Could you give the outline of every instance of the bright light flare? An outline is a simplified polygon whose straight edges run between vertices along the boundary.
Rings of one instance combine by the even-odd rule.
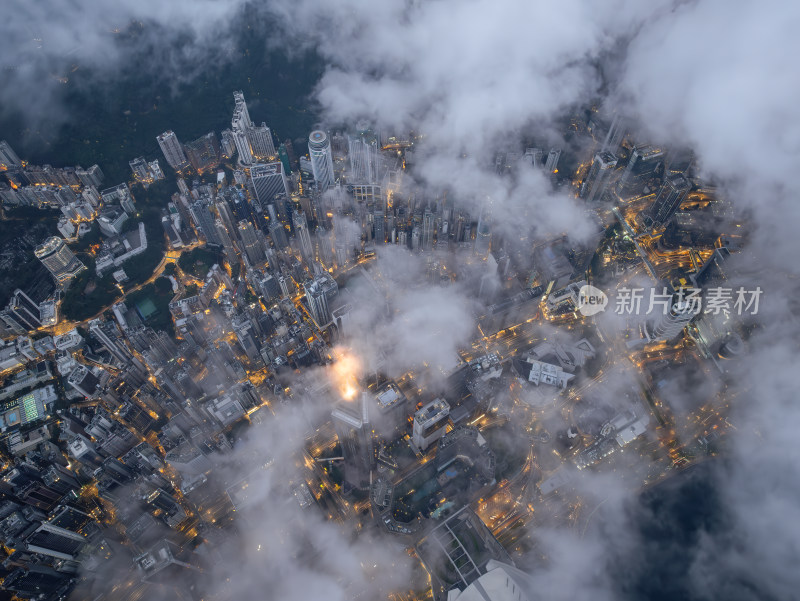
[[[336,359],[332,366],[331,372],[334,383],[341,396],[345,399],[349,401],[354,399],[359,390],[358,377],[361,371],[361,362],[349,349],[339,348],[334,351]]]

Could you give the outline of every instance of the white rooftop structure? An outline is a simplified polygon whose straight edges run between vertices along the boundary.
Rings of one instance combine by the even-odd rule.
[[[486,564],[487,571],[462,591],[457,588],[450,590],[447,597],[447,601],[531,601],[535,600],[533,583],[530,576],[517,568],[493,559]]]

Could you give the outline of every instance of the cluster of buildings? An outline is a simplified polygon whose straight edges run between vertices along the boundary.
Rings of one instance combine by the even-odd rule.
[[[620,353],[667,346],[690,335],[702,356],[719,362],[742,352],[741,324],[727,315],[692,313],[676,296],[687,283],[704,291],[727,280],[728,258],[740,241],[726,234],[726,207],[693,174],[691,154],[638,143],[624,118],[605,120],[594,111],[576,129],[593,141],[590,157],[576,169],[561,149],[508,149],[494,155],[493,170],[511,178],[521,169],[541,170],[554,187],[571,187],[598,227],[579,242],[565,235],[539,240],[525,223],[522,247],[499,227],[491,203],[470,210],[445,192],[434,194],[403,182],[403,172],[414,165],[414,138],[391,135],[360,124],[345,132],[311,131],[307,156],[297,157],[291,141],[279,144],[268,126],[251,120],[243,94],[235,91],[231,128],[182,144],[171,130],[156,137],[167,164],[178,173],[176,190],[160,219],[173,258],[201,246],[214,260],[202,274],[175,268],[167,308],[174,332],[153,329],[148,307],[124,299],[102,316],[55,335],[42,331],[58,322],[57,302],[38,303],[19,289],[0,313],[0,423],[3,465],[0,489],[0,541],[3,545],[4,588],[24,598],[57,599],[76,587],[99,599],[105,584],[91,578],[113,562],[136,572],[122,587],[129,598],[141,597],[149,584],[178,582],[176,575],[202,573],[203,532],[232,520],[233,511],[246,505],[247,480],[214,485],[215,464],[234,447],[241,426],[267,418],[265,409],[310,398],[332,400],[331,407],[308,428],[324,439],[289,488],[300,508],[314,507],[325,489],[344,517],[353,509],[342,498],[353,500],[392,535],[412,537],[437,599],[452,601],[534,599],[532,584],[469,505],[490,496],[500,478],[498,455],[485,431],[498,423],[545,414],[559,399],[563,404],[599,353],[587,335],[536,337],[516,333],[542,320],[552,329],[593,326],[579,314],[581,290],[591,282],[641,268],[655,281],[677,294],[665,313],[637,322],[636,337],[612,348]],[[440,374],[436,394],[414,378],[435,366],[423,366],[394,381],[376,369],[348,396],[321,385],[298,395],[292,388],[298,371],[331,363],[333,345],[348,338],[354,302],[346,283],[354,276],[391,311],[390,294],[368,271],[370,260],[383,244],[404,246],[425,264],[420,286],[466,282],[480,305],[481,350]],[[0,196],[9,205],[59,206],[64,216],[57,236],[46,239],[34,253],[59,285],[65,285],[87,268],[66,243],[94,220],[105,238],[96,253],[96,276],[125,281],[124,264],[149,248],[144,225],[128,228],[137,208],[127,183],[101,190],[101,171],[28,166],[2,141],[0,167],[6,177]],[[647,433],[653,420],[643,404],[611,412],[591,435],[567,429],[576,447],[566,456],[579,468],[588,468]],[[146,186],[165,177],[157,162],[141,157],[130,162],[133,180]],[[539,475],[538,492],[545,497],[569,485],[565,470]],[[713,237],[697,225],[706,213],[717,218]]]

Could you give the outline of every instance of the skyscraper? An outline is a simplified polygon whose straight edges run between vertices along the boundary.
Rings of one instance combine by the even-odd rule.
[[[596,201],[600,201],[610,182],[611,176],[617,164],[617,159],[612,153],[605,151],[601,151],[595,155],[592,165],[582,187],[580,196],[588,202]]]
[[[65,282],[77,275],[87,267],[77,258],[67,246],[62,238],[53,236],[49,238],[42,244],[36,248],[34,252],[36,257],[41,261],[59,283]]]
[[[231,125],[234,140],[239,156],[239,162],[243,165],[250,165],[253,161],[253,153],[248,133],[253,127],[242,91],[238,91],[234,93],[235,105]]]
[[[199,172],[205,171],[218,165],[220,156],[220,147],[215,133],[212,131],[189,143],[185,147],[186,155],[193,168]]]
[[[643,189],[653,178],[657,177],[659,171],[663,171],[664,152],[659,148],[648,145],[634,147],[628,163],[619,181],[618,188],[621,195],[630,196],[641,194]]]
[[[362,393],[358,398],[348,402],[344,401],[338,404],[332,412],[333,423],[341,446],[345,464],[344,477],[346,483],[355,488],[366,488],[369,484],[369,476],[374,460],[374,454],[372,436],[369,417],[369,405],[371,401],[369,393]]]
[[[378,162],[379,158],[377,145],[374,140],[368,141],[362,137],[348,136],[348,153],[350,168],[349,183],[358,184],[371,184],[376,182],[378,178]]]
[[[299,242],[301,254],[306,264],[310,266],[314,259],[313,246],[311,241],[305,214],[299,211],[295,211],[293,215],[293,222],[296,236]]]
[[[680,334],[685,327],[693,319],[697,312],[690,302],[685,300],[681,300],[672,304],[666,314],[659,315],[658,318],[647,324],[645,328],[646,337],[650,342],[659,341],[670,341]]]
[[[180,170],[188,166],[188,161],[181,144],[173,131],[169,130],[157,136],[157,141],[168,164],[175,170]]]
[[[617,113],[613,118],[609,127],[600,151],[604,151],[616,154],[627,132],[629,125],[627,118]]]
[[[220,241],[216,230],[215,219],[211,213],[209,199],[201,198],[192,204],[189,208],[190,213],[196,227],[209,244],[214,244],[219,245]]]
[[[434,229],[434,217],[432,212],[430,209],[426,209],[423,215],[422,244],[422,249],[427,251],[432,249],[433,245]]]
[[[550,174],[554,174],[557,170],[560,157],[561,151],[560,149],[551,149],[548,154],[545,166],[545,171]]]
[[[643,215],[643,221],[645,226],[654,230],[663,227],[677,210],[682,202],[686,197],[691,187],[691,185],[687,178],[681,174],[677,174],[666,177],[666,180],[653,203],[646,211]]]
[[[374,229],[374,239],[376,244],[383,245],[386,239],[385,226],[385,221],[384,212],[381,210],[376,210],[373,215]]]
[[[250,176],[256,196],[262,208],[266,210],[266,207],[274,200],[276,195],[282,194],[288,197],[289,193],[288,181],[284,173],[283,165],[280,161],[262,165],[255,165],[250,170]]]
[[[330,312],[328,304],[328,300],[323,286],[320,280],[309,281],[304,284],[305,296],[311,316],[318,327],[322,328],[330,322]]]
[[[271,129],[262,122],[261,126],[254,126],[248,132],[248,137],[252,153],[255,158],[259,160],[264,160],[274,158],[276,153],[272,136]]]
[[[334,180],[334,173],[331,149],[329,140],[325,132],[317,130],[311,133],[309,137],[309,154],[311,161],[313,174],[318,190],[323,191],[333,184]]]
[[[0,171],[5,171],[16,168],[21,167],[21,161],[18,156],[8,143],[7,141],[3,140],[0,143]]]
[[[13,314],[16,321],[24,326],[25,330],[34,330],[41,326],[41,316],[39,306],[26,294],[22,290],[16,289],[8,306],[8,311]]]
[[[252,265],[257,265],[265,260],[265,253],[264,248],[257,231],[249,221],[243,220],[238,223],[238,232],[243,245],[243,250]]]

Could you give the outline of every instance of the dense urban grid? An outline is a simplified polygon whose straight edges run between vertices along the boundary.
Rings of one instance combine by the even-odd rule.
[[[797,374],[800,303],[798,252],[800,133],[794,102],[800,92],[800,4],[730,0],[562,1],[160,0],[7,0],[0,34],[0,601],[219,601],[259,599],[349,601],[781,601],[798,597],[800,548]]]
[[[4,553],[3,588],[22,598],[148,598],[156,593],[196,599],[225,598],[237,589],[235,583],[206,583],[230,533],[246,531],[263,510],[263,486],[271,489],[270,503],[297,505],[292,520],[323,518],[351,537],[402,549],[412,575],[383,589],[394,599],[535,599],[529,574],[515,567],[514,559],[536,547],[536,523],[584,528],[599,504],[574,483],[580,472],[624,472],[631,491],[657,484],[667,476],[718,453],[730,428],[725,362],[741,354],[757,317],[759,291],[734,287],[727,261],[744,248],[746,235],[724,196],[697,175],[692,150],[661,147],[639,136],[625,116],[587,107],[572,115],[562,132],[582,153],[535,146],[497,150],[489,169],[513,186],[535,177],[579,202],[593,226],[589,235],[537,237],[526,221],[537,218],[521,210],[513,235],[488,192],[477,203],[463,203],[445,188],[434,194],[415,180],[417,134],[377,130],[366,124],[311,132],[302,150],[251,119],[243,93],[235,91],[231,127],[183,144],[172,130],[156,137],[164,157],[132,158],[128,182],[106,182],[101,168],[33,166],[0,141],[1,196],[4,210],[61,211],[54,229],[33,240],[38,266],[0,312],[3,456],[0,538]],[[394,300],[398,286],[417,292],[414,309],[425,312],[425,290],[457,288],[471,298],[469,315],[454,303],[455,322],[422,321],[432,342],[459,327],[461,344],[449,357],[398,366],[392,359],[397,339],[388,330],[406,327]],[[669,387],[676,377],[718,381],[716,397],[698,406],[682,407]],[[266,435],[286,437],[270,454],[247,440]],[[295,560],[321,564],[313,545],[297,544]],[[367,582],[380,581],[376,566],[361,564]],[[351,598],[360,598],[359,583],[344,583]]]

